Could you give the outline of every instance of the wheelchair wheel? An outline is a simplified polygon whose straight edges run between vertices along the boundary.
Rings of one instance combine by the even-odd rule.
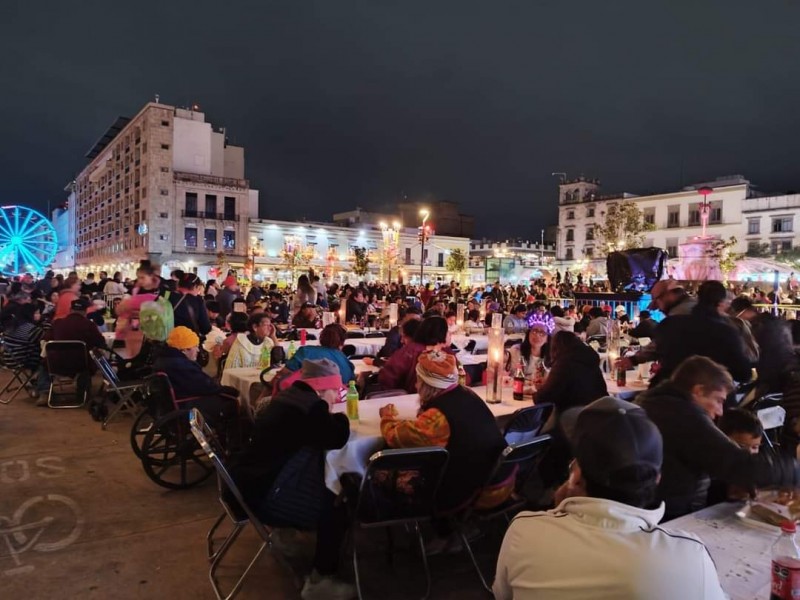
[[[131,446],[133,451],[138,458],[142,459],[142,448],[144,440],[147,434],[153,427],[156,420],[151,413],[145,410],[136,418],[131,429],[130,440]]]
[[[157,420],[144,437],[141,448],[141,459],[144,470],[148,477],[160,486],[175,490],[186,489],[201,483],[210,477],[215,470],[191,432],[189,425],[189,410],[177,410]]]

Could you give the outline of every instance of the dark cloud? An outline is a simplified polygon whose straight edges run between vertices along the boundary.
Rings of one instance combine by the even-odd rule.
[[[198,102],[215,125],[226,126],[232,141],[246,146],[248,176],[261,191],[268,217],[326,219],[336,210],[383,205],[419,193],[454,200],[478,218],[479,234],[537,236],[540,227],[556,219],[554,170],[600,177],[609,191],[664,190],[688,181],[739,171],[770,190],[797,188],[798,112],[800,37],[796,33],[800,4],[784,0],[651,3],[631,0],[597,1],[419,2],[361,1],[271,2],[163,1],[66,3],[8,0],[0,6],[0,140],[0,202],[44,205],[60,199],[63,185],[85,164],[82,156],[118,114],[131,115],[155,93],[177,106]]]

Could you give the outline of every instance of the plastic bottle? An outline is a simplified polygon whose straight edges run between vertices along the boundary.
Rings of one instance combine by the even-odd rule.
[[[513,384],[513,399],[519,401],[524,400],[524,394],[525,376],[523,364],[521,360],[518,364],[514,373]]]
[[[262,342],[262,347],[260,355],[260,367],[263,369],[269,367],[271,362],[271,349],[266,346],[268,345]]]
[[[287,359],[291,359],[294,355],[296,352],[296,347],[294,341],[290,341],[287,351],[286,356],[287,354]]]
[[[467,384],[466,372],[463,365],[459,361],[458,366],[458,384],[461,386],[466,386]]]
[[[349,387],[346,396],[346,413],[348,418],[353,421],[359,421],[359,395],[357,390],[355,381],[351,380],[349,383]]]
[[[306,345],[307,339],[307,332],[305,329],[301,329],[300,332],[300,345],[301,347]]]
[[[786,520],[781,525],[781,534],[772,547],[772,574],[770,600],[791,600],[800,597],[800,550],[795,539],[796,527],[794,521]]]
[[[616,382],[617,386],[621,388],[626,386],[626,371],[624,366],[620,363],[617,367],[616,372]]]

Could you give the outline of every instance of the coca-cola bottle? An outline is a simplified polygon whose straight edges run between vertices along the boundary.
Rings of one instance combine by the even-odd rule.
[[[794,521],[786,520],[781,525],[781,535],[772,547],[772,571],[770,600],[792,600],[800,596],[800,550],[795,539],[796,527]]]
[[[521,360],[517,365],[513,380],[513,399],[520,401],[524,399],[524,392],[525,376],[523,364]]]

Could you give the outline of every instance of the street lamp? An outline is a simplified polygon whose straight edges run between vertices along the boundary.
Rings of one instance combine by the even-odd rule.
[[[264,250],[259,239],[255,236],[251,236],[250,240],[251,262],[251,282],[255,280],[256,264],[256,256],[264,256]]]
[[[544,235],[545,231],[543,228],[541,231],[540,252],[540,265],[544,265]]]
[[[706,238],[707,228],[709,217],[710,208],[711,206],[707,197],[713,193],[713,188],[706,186],[704,186],[698,189],[698,193],[703,196],[703,201],[699,204],[702,229],[702,238]]]
[[[421,250],[420,271],[420,286],[424,285],[423,284],[425,253],[425,243],[427,235],[426,222],[430,215],[429,209],[422,209],[418,212],[422,218],[422,225],[420,231]]]

